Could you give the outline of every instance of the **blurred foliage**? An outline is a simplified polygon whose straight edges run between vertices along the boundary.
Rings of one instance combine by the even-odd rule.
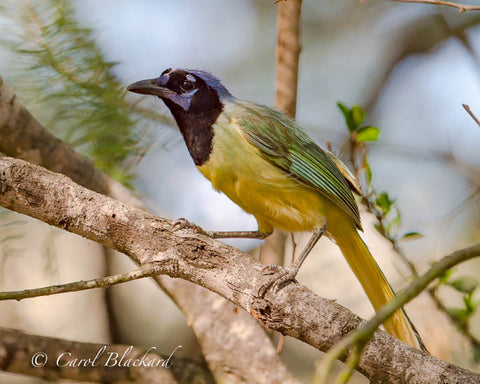
[[[406,256],[400,248],[399,241],[404,240],[413,240],[423,237],[422,233],[414,231],[400,234],[399,230],[401,226],[402,217],[399,209],[396,204],[396,200],[385,191],[381,192],[376,191],[372,184],[372,172],[368,162],[368,147],[366,142],[377,140],[380,132],[378,128],[372,127],[376,132],[372,140],[364,140],[357,134],[363,129],[362,124],[367,116],[366,111],[359,106],[349,107],[341,103],[336,103],[344,116],[346,126],[350,135],[350,159],[358,178],[361,172],[364,176],[366,194],[362,198],[362,202],[368,211],[374,215],[377,221],[374,225],[375,229],[389,242],[396,253],[411,271],[413,278],[418,278],[419,274],[415,266]],[[445,313],[462,334],[468,339],[472,348],[472,355],[474,362],[480,362],[480,342],[471,332],[470,321],[480,306],[480,301],[476,296],[480,282],[472,276],[462,276],[452,277],[455,270],[451,269],[438,279],[434,287],[427,290],[438,309]],[[437,290],[439,286],[448,286],[459,292],[462,296],[463,307],[447,307],[439,297]]]
[[[446,307],[441,304],[442,307],[454,322],[460,332],[466,334],[472,347],[473,358],[476,363],[480,362],[480,342],[470,331],[471,326],[470,322],[480,306],[480,301],[478,294],[480,291],[478,288],[480,284],[477,278],[467,275],[454,276],[456,269],[450,269],[439,279],[434,287],[429,291],[435,294],[440,286],[450,287],[457,291],[461,296],[462,307]]]
[[[75,18],[69,2],[62,0],[46,0],[26,1],[8,0],[0,11],[18,24],[21,28],[10,29],[0,40],[17,54],[18,61],[24,65],[16,68],[23,80],[18,83],[34,102],[52,112],[48,124],[49,129],[83,153],[92,158],[96,166],[128,186],[134,177],[134,167],[151,141],[150,128],[154,122],[165,121],[165,117],[144,109],[126,99],[125,85],[115,75],[113,71],[116,63],[108,61],[96,42],[92,30],[81,26]]]

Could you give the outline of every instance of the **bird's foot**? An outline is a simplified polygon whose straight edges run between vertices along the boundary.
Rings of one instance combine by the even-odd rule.
[[[202,234],[209,237],[214,237],[214,233],[212,231],[208,231],[193,223],[184,218],[180,218],[173,224],[172,229],[174,231],[185,229],[192,229],[195,233]]]
[[[289,281],[293,281],[296,282],[295,278],[298,271],[298,267],[294,264],[292,264],[286,267],[282,267],[275,265],[269,265],[262,269],[262,274],[265,276],[269,275],[265,280],[260,286],[258,290],[258,297],[264,297],[268,290],[272,289],[275,294],[280,287],[280,286]]]

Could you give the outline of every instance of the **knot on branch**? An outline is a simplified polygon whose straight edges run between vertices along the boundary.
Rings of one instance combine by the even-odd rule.
[[[283,318],[278,312],[275,308],[267,299],[260,297],[255,297],[252,301],[249,310],[252,316],[263,324],[268,328],[279,332],[283,334],[285,333],[285,325],[283,322]]]
[[[206,269],[212,269],[217,268],[228,261],[226,257],[214,248],[210,247],[207,242],[201,241],[197,238],[186,238],[178,244],[182,252],[181,252],[186,262],[197,268]]]

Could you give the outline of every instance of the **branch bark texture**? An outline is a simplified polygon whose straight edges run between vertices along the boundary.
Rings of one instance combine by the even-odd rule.
[[[362,320],[351,312],[332,301],[323,299],[299,284],[289,284],[275,294],[269,293],[263,298],[257,297],[256,293],[262,277],[262,265],[235,248],[187,230],[172,232],[172,222],[152,215],[81,187],[63,175],[59,175],[17,159],[0,158],[0,205],[36,218],[116,249],[131,256],[141,264],[158,261],[172,264],[172,276],[186,279],[216,292],[249,312],[268,327],[306,342],[325,352],[337,341],[358,326]],[[471,384],[480,382],[480,375],[439,360],[421,351],[411,348],[383,332],[377,331],[372,340],[366,347],[358,369],[374,382],[403,384],[454,383]]]

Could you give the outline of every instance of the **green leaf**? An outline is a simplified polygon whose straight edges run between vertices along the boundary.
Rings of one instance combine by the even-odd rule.
[[[408,232],[404,234],[401,238],[401,240],[414,240],[425,237],[424,236],[424,235],[418,232],[412,231],[414,232]]]
[[[362,124],[366,117],[366,111],[361,107],[357,105],[354,105],[351,111],[354,127],[356,132],[357,131],[361,124]]]
[[[469,294],[470,293],[471,293],[478,287],[479,283],[476,279],[470,276],[461,276],[449,281],[448,284],[455,289],[460,292]]]
[[[374,224],[374,228],[382,235],[384,235],[384,231],[382,227],[378,224]]]
[[[464,320],[463,321],[467,319],[469,315],[469,312],[462,308],[447,308],[447,313],[451,316],[460,320]]]
[[[367,184],[367,186],[370,186],[372,179],[372,171],[370,166],[368,162],[365,157],[364,163],[365,173]]]
[[[354,132],[356,127],[354,123],[352,110],[344,104],[340,102],[336,102],[338,107],[341,111],[344,117],[349,132]]]
[[[396,214],[395,218],[391,221],[391,228],[397,227],[400,226],[402,217],[401,218],[401,214],[398,208],[399,207],[395,207]],[[393,204],[394,202],[395,201],[390,202]]]
[[[337,105],[338,107],[341,111],[345,118],[346,119],[350,114],[350,110],[345,104],[341,102],[337,102]]]
[[[473,291],[469,293],[468,293],[465,295],[464,295],[463,299],[466,309],[472,314],[476,311],[477,307],[477,306],[473,299]]]
[[[445,271],[443,275],[439,276],[438,281],[438,285],[447,284],[452,274],[454,273],[455,269],[453,268]]]
[[[479,363],[480,361],[480,345],[476,344],[473,347],[473,358],[476,363]]]
[[[357,133],[356,140],[362,142],[370,142],[377,141],[380,133],[380,131],[377,127],[373,126],[366,126],[361,128],[357,131]]]
[[[376,204],[383,212],[384,216],[388,214],[394,201],[390,199],[389,195],[386,192],[382,192],[376,199]]]

